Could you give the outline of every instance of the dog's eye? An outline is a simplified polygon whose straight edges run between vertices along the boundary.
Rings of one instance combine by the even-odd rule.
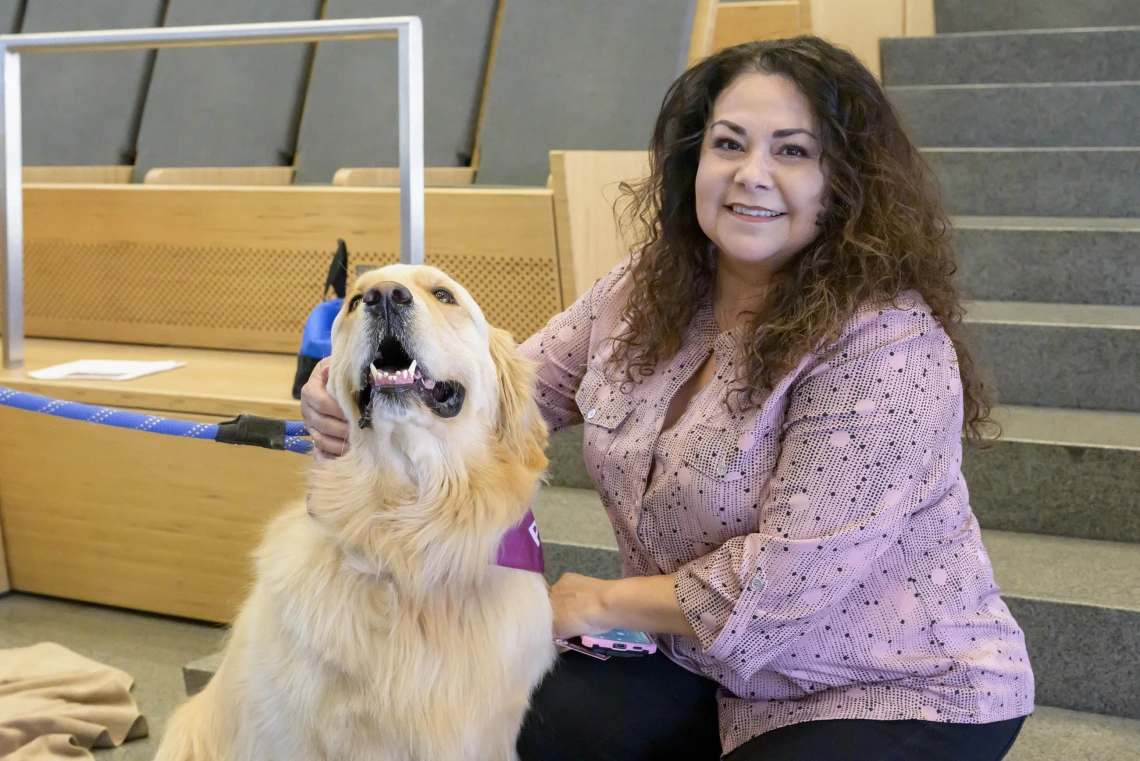
[[[362,299],[362,295],[357,294],[350,301],[348,307],[348,312],[351,313],[358,306]]]
[[[454,296],[450,291],[444,288],[437,288],[432,291],[433,295],[441,302],[447,304],[452,304],[456,303]]]

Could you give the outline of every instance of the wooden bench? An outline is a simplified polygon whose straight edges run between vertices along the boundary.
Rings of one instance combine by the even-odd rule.
[[[212,621],[230,621],[251,578],[250,555],[267,520],[289,501],[301,497],[308,458],[294,454],[118,429],[0,407],[0,502],[12,587],[18,590]],[[188,364],[179,370],[122,383],[32,381],[20,371],[0,371],[0,385],[65,399],[211,423],[244,412],[297,420],[300,406],[289,395],[296,359],[286,355],[34,339],[28,340],[26,369],[36,369],[80,358],[177,359]]]
[[[390,188],[27,185],[25,189],[27,370],[83,358],[174,359],[188,363],[181,369],[124,383],[34,381],[21,370],[0,371],[0,385],[65,399],[212,422],[244,412],[297,420],[300,406],[290,395],[301,329],[310,309],[318,300],[337,237],[348,241],[351,269],[399,260],[398,191]],[[0,408],[0,517],[13,589],[214,621],[229,621],[250,580],[249,556],[267,519],[289,500],[301,497],[308,457],[123,430]],[[431,188],[426,193],[425,259],[454,275],[472,291],[491,321],[525,339],[563,307],[551,192],[547,189]]]

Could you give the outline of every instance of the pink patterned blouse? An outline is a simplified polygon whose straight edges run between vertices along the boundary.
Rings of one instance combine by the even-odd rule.
[[[719,682],[720,729],[725,754],[763,732],[794,723],[825,719],[915,719],[982,724],[1027,715],[1033,711],[1034,680],[1021,631],[1000,598],[961,471],[962,392],[954,348],[919,295],[907,294],[897,308],[866,304],[847,326],[828,359],[810,355],[776,385],[761,407],[735,415],[724,402],[740,330],[718,333],[709,303],[703,304],[688,327],[680,352],[632,389],[607,379],[602,368],[630,283],[623,263],[521,347],[539,365],[538,401],[552,430],[584,422],[584,459],[614,528],[625,575],[677,574],[676,597],[698,637],[660,636],[659,645],[674,662]],[[669,400],[712,353],[716,375],[669,430],[661,430]]]

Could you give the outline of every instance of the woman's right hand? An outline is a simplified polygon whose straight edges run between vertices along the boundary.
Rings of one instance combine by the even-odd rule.
[[[318,363],[301,392],[301,406],[302,418],[313,439],[315,456],[318,462],[324,462],[332,460],[348,451],[348,424],[344,414],[336,401],[328,392],[327,388],[330,360],[326,357]]]

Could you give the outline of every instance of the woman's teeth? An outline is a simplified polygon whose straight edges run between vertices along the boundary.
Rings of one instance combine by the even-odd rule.
[[[781,216],[782,213],[773,211],[754,209],[744,206],[736,205],[732,205],[731,208],[736,213],[757,217],[774,217]]]
[[[390,386],[399,385],[406,385],[422,379],[422,375],[418,372],[416,367],[417,363],[414,359],[408,368],[394,372],[389,372],[381,370],[373,366],[370,367],[372,378],[375,385],[386,385]]]

